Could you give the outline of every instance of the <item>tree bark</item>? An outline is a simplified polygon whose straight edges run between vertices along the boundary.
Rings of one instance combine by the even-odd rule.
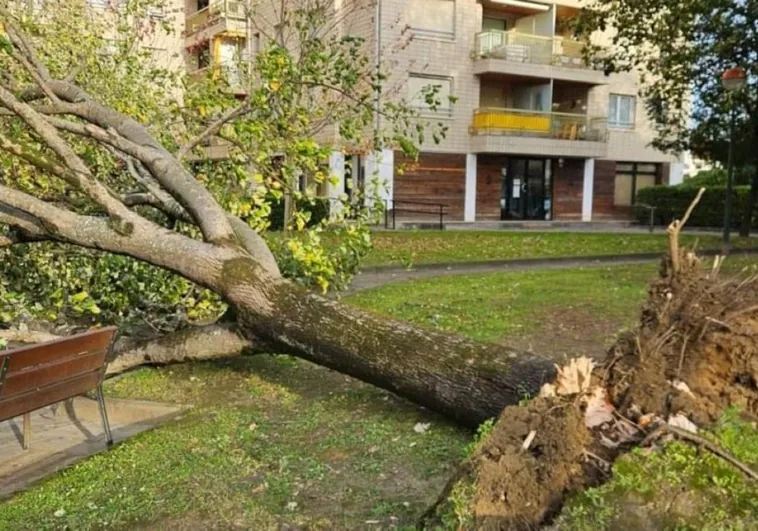
[[[526,396],[533,396],[544,383],[555,378],[554,364],[545,358],[493,344],[477,342],[445,332],[423,329],[363,312],[308,292],[284,279],[255,280],[260,269],[253,260],[241,258],[226,263],[220,276],[224,283],[217,288],[235,308],[241,330],[248,334],[276,344],[289,353],[386,389],[451,418],[463,425],[474,427],[499,414],[505,406],[516,404]]]
[[[254,345],[252,341],[241,336],[233,324],[213,325],[192,328],[168,335],[139,341],[130,340],[118,341],[114,349],[114,355],[108,364],[106,373],[109,377],[143,365],[165,365],[195,361],[204,361],[237,356]]]

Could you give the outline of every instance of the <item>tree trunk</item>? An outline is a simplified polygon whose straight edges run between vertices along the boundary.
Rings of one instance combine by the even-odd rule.
[[[109,361],[106,374],[110,376],[144,365],[164,365],[194,361],[204,361],[238,356],[245,350],[253,347],[253,342],[241,336],[232,324],[214,324],[206,326],[192,328],[157,338],[142,340],[119,340],[115,346],[113,359]]]
[[[236,310],[240,327],[245,333],[277,344],[289,353],[386,389],[451,418],[464,425],[474,427],[486,420],[497,416],[504,407],[517,403],[526,396],[533,396],[544,383],[555,378],[555,367],[548,359],[493,344],[477,342],[444,332],[423,329],[363,312],[308,292],[288,281],[269,278],[261,282],[259,266],[246,257],[226,262],[221,276],[223,283],[219,289]]]

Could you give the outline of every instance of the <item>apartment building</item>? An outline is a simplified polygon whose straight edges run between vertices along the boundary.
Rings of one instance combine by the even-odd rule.
[[[403,88],[389,97],[403,97],[431,122],[445,124],[449,131],[441,144],[425,143],[418,161],[409,161],[393,151],[346,156],[338,138],[330,138],[335,147],[330,168],[342,181],[328,190],[333,196],[348,190],[346,174],[361,182],[378,175],[385,199],[399,211],[425,209],[403,205],[426,203],[445,205],[448,220],[482,221],[501,220],[597,220],[629,217],[637,192],[646,186],[681,182],[684,166],[680,159],[649,147],[655,133],[638,98],[637,80],[633,74],[607,75],[584,64],[581,45],[570,37],[571,20],[580,13],[581,0],[380,0],[358,19],[342,25],[342,30],[366,38],[367,49],[375,50],[384,69],[392,73],[388,83]],[[245,2],[234,0],[177,0],[185,3],[184,44],[189,71],[199,74],[212,65],[232,64],[234,56],[254,54],[261,47],[261,37],[246,14]],[[426,107],[421,92],[426,85],[435,85],[442,96],[455,96],[435,110]],[[393,46],[407,37],[409,30],[413,38],[408,46]],[[349,4],[349,0],[335,0],[335,5]]]

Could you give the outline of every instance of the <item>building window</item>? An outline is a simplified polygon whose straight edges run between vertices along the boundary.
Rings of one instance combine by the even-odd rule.
[[[660,167],[656,164],[624,163],[617,163],[616,170],[614,200],[614,206],[629,207],[635,204],[637,194],[640,190],[656,185]]]
[[[197,69],[202,69],[210,67],[212,60],[210,44],[207,40],[199,46],[195,54]]]
[[[627,95],[611,94],[610,97],[608,124],[612,127],[624,129],[634,129],[635,124],[636,104],[636,97]]]
[[[409,25],[417,34],[447,38],[453,38],[455,34],[455,0],[410,0],[409,5]]]
[[[410,74],[408,85],[408,100],[412,107],[422,112],[428,113],[445,114],[450,115],[452,111],[452,104],[451,100],[452,92],[452,79],[448,77],[443,77],[419,75]],[[432,87],[436,87],[436,93],[430,93]],[[434,109],[434,103],[438,103]]]

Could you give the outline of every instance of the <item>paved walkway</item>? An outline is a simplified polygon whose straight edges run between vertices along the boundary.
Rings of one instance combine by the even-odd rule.
[[[527,259],[449,264],[434,264],[418,265],[411,269],[393,266],[370,268],[365,270],[356,277],[351,284],[348,293],[357,292],[397,283],[441,277],[491,273],[510,271],[565,269],[584,267],[602,267],[610,265],[625,265],[656,262],[661,259],[662,253],[560,258]],[[737,251],[731,256],[754,255],[758,254],[758,249],[743,251]],[[719,251],[699,251],[701,256],[716,256]]]
[[[22,441],[23,422],[21,418],[0,423],[0,500],[27,488],[34,483],[94,454],[106,450],[105,440],[96,401],[83,397],[79,397],[32,413],[31,418],[32,436],[29,450],[23,450]],[[184,410],[176,406],[142,401],[105,399],[115,443],[119,442],[176,418]]]

